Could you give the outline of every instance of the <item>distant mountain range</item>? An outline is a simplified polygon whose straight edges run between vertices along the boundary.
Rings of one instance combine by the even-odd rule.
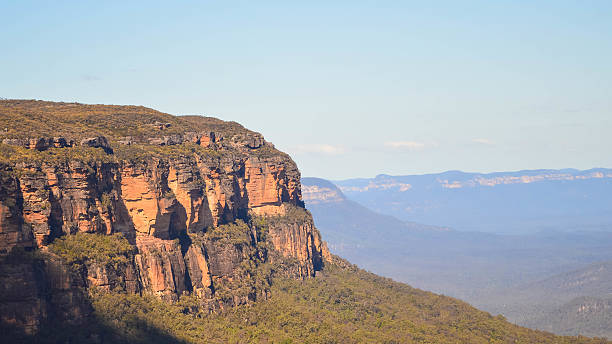
[[[599,263],[612,260],[612,231],[579,230],[566,227],[556,231],[547,215],[540,218],[552,226],[547,230],[518,231],[514,234],[503,234],[455,230],[448,227],[434,226],[404,221],[400,218],[376,211],[354,201],[332,182],[317,178],[302,178],[304,201],[312,213],[316,224],[326,238],[332,251],[373,272],[405,282],[419,288],[430,290],[463,299],[486,311],[505,315],[510,320],[528,326],[566,334],[610,335],[612,323],[605,323],[609,316],[609,308],[605,307],[608,293],[612,292],[612,263]],[[380,203],[371,202],[384,211],[384,204],[394,204],[383,197],[385,193],[405,193],[420,188],[425,195],[426,187],[383,184],[380,175],[373,194],[380,197]],[[567,180],[562,183],[582,183],[575,186],[560,185],[565,190],[575,189],[577,195],[596,195],[603,199],[604,195],[594,191],[594,185],[583,184],[584,180],[598,181],[605,185],[604,177],[588,179]],[[488,193],[499,186],[466,186],[474,192],[454,195],[453,203],[458,203],[461,196],[478,196],[478,192]],[[585,301],[585,309],[597,310],[593,315],[592,326],[585,326],[584,313],[571,312],[576,304]],[[500,187],[523,187],[556,182],[542,181],[531,184],[505,185]],[[442,197],[443,193],[434,182],[429,188]],[[542,211],[555,214],[553,201]],[[512,197],[537,192],[521,190]],[[366,194],[373,191],[353,191],[348,193]],[[475,210],[474,222],[483,210]],[[554,189],[555,185],[548,184],[547,188]],[[580,191],[581,185],[586,187],[586,191]],[[568,200],[576,205],[578,200]],[[556,195],[565,193],[557,190]]]
[[[612,169],[600,168],[582,171],[573,169],[551,170],[533,170],[484,174],[453,171],[435,174],[398,176],[380,175],[374,178],[333,181],[350,199],[380,213],[394,216],[402,220],[424,223],[461,230],[501,233],[526,233],[545,230],[612,230],[612,203],[609,198],[612,191]]]
[[[342,255],[349,251],[363,246],[363,242],[375,242],[379,240],[392,241],[404,238],[406,233],[412,233],[422,231],[444,231],[449,229],[442,227],[432,226],[411,222],[402,221],[392,216],[381,214],[371,210],[353,201],[347,199],[343,193],[332,183],[326,180],[318,178],[302,178],[302,189],[303,199],[307,204],[310,211],[317,215],[317,225],[326,227],[326,237],[333,250]]]

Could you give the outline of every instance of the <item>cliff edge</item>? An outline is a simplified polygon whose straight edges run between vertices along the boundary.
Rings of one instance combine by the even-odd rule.
[[[2,321],[25,329],[30,334],[52,315],[76,323],[87,317],[88,307],[81,294],[85,290],[108,290],[137,294],[150,294],[174,302],[182,295],[194,295],[202,306],[212,310],[243,304],[268,296],[271,275],[275,273],[299,279],[312,277],[331,257],[302,200],[299,170],[289,156],[277,150],[258,133],[247,130],[239,124],[202,116],[174,116],[143,107],[98,105],[22,100],[0,100],[0,253],[3,257],[0,272],[4,290],[0,297]],[[95,258],[99,250],[106,252],[106,256]]]

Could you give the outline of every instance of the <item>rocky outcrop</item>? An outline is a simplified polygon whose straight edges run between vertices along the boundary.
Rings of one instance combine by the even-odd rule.
[[[198,298],[209,299],[212,295],[212,280],[209,269],[209,265],[206,256],[206,249],[201,245],[195,244],[189,246],[184,256],[187,270],[189,274],[191,285],[191,290]]]
[[[244,177],[246,181],[245,186],[248,198],[248,208],[258,215],[282,215],[285,209],[281,206],[283,203],[302,204],[299,180],[299,173],[294,164],[289,165],[284,163],[281,159],[272,159],[267,161],[256,157],[248,159],[245,163],[245,173]]]
[[[175,135],[171,136],[164,136],[160,138],[149,138],[148,143],[156,145],[164,146],[171,145],[178,145],[183,143],[183,139],[182,136],[178,135]]]
[[[18,179],[6,175],[6,180],[2,185],[2,196],[6,199],[1,207],[3,224],[2,231],[6,233],[19,233],[23,227],[21,221],[32,227],[32,234],[38,246],[43,246],[54,237],[77,232],[107,233],[122,232],[128,236],[147,235],[165,239],[177,236],[179,232],[187,230],[191,233],[202,232],[208,227],[231,222],[239,218],[245,219],[248,211],[260,216],[284,214],[284,203],[302,206],[298,170],[292,162],[276,157],[267,158],[249,157],[238,160],[216,160],[184,159],[171,161],[157,160],[142,164],[124,163],[88,163],[73,161],[61,164],[24,164],[14,167],[7,167],[9,172],[22,171]],[[7,247],[18,244],[28,245],[28,233],[22,233],[20,239],[3,240]]]
[[[285,154],[278,151],[259,134],[250,132],[236,124],[209,119],[210,129],[191,117],[189,127],[196,131],[181,131],[177,122],[153,121],[134,132],[122,132],[122,137],[104,136],[97,129],[74,139],[58,138],[37,140],[5,139],[2,143],[40,151],[41,159],[5,163],[0,166],[0,253],[5,255],[18,248],[47,252],[50,244],[59,237],[81,233],[104,235],[121,233],[135,249],[125,264],[111,265],[92,261],[79,265],[75,278],[69,268],[60,266],[56,257],[43,264],[48,271],[33,277],[38,270],[24,266],[7,269],[5,274],[15,288],[20,283],[31,283],[23,292],[27,297],[15,297],[32,315],[18,315],[7,307],[5,320],[34,330],[47,315],[47,303],[40,293],[45,288],[59,295],[69,293],[73,285],[91,289],[155,295],[171,302],[186,294],[194,295],[210,310],[244,304],[268,296],[269,274],[258,272],[264,265],[268,271],[283,269],[285,275],[296,278],[308,278],[321,269],[329,253],[301,199],[300,174],[294,162]],[[56,159],[49,148],[75,149],[81,156],[70,153]],[[145,159],[130,155],[134,146],[149,156]],[[41,288],[41,284],[52,280],[52,286]],[[147,130],[153,130],[152,134],[142,135]]]
[[[81,140],[80,145],[95,148],[102,148],[107,154],[111,154],[114,152],[113,151],[106,137],[102,136],[97,136],[99,137],[95,137],[85,138]]]
[[[161,297],[170,300],[175,300],[181,295],[188,290],[186,282],[186,268],[185,264],[179,243],[175,241],[161,239],[149,236],[141,236],[137,238],[138,253],[136,256],[136,265],[140,274],[140,280],[143,286],[144,291]]]
[[[41,151],[46,150],[50,148],[60,148],[73,147],[75,144],[74,140],[69,139],[62,137],[54,137],[50,138],[46,137],[38,137],[40,138],[18,139],[3,139],[2,142],[4,144],[23,147],[29,149],[35,149]]]
[[[325,261],[331,261],[331,256],[326,245],[321,239],[320,233],[316,229],[310,213],[300,208],[289,208],[284,211],[284,216],[273,217],[268,219],[269,225],[269,239],[276,251],[286,258],[292,258],[298,262],[295,274],[299,276],[306,277],[314,275],[316,271],[321,269]]]
[[[0,166],[0,254],[7,254],[14,247],[31,247],[33,243],[32,229],[27,226],[24,222],[23,205],[23,198],[19,188],[19,182],[10,169]]]

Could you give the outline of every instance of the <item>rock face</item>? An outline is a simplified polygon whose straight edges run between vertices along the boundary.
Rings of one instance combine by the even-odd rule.
[[[24,224],[23,197],[20,191],[19,182],[16,177],[4,170],[0,172],[0,253],[5,254],[13,247],[31,246],[33,237],[31,229]]]
[[[241,304],[268,297],[265,281],[257,280],[257,270],[266,265],[286,263],[282,273],[295,278],[309,278],[331,257],[301,199],[300,174],[294,162],[286,155],[276,150],[257,133],[253,133],[235,124],[209,119],[190,118],[185,126],[199,131],[172,132],[182,128],[174,117],[167,115],[161,120],[151,120],[132,132],[121,132],[121,136],[94,130],[75,137],[33,141],[19,138],[5,138],[1,144],[15,147],[11,157],[0,161],[0,253],[4,256],[17,249],[46,251],[56,238],[77,233],[95,233],[101,235],[121,233],[136,249],[128,264],[117,266],[90,263],[82,266],[75,277],[70,274],[71,268],[55,258],[42,263],[11,266],[2,262],[5,301],[12,300],[29,311],[23,314],[16,314],[17,305],[2,308],[2,320],[33,332],[51,310],[66,309],[64,317],[75,321],[87,315],[87,304],[74,297],[76,304],[55,304],[41,296],[44,290],[65,294],[80,286],[156,295],[172,302],[184,294],[193,294],[212,310]],[[15,154],[31,154],[18,149],[37,150],[37,159],[14,159]],[[65,108],[63,104],[50,103],[42,112]],[[142,136],[142,130],[153,130],[149,136]]]
[[[56,258],[52,257],[46,260],[34,259],[26,255],[17,257],[20,259],[9,259],[0,264],[0,279],[4,282],[0,284],[0,321],[3,326],[18,328],[26,334],[36,333],[41,325],[49,319],[60,322],[76,325],[83,323],[91,312],[91,308],[83,291],[84,286],[81,280],[75,277],[69,268]]]

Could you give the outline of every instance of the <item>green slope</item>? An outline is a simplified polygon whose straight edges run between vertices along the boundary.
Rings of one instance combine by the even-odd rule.
[[[279,278],[274,280],[270,299],[216,314],[209,314],[199,310],[197,300],[187,297],[174,304],[165,303],[153,297],[112,293],[92,293],[95,318],[89,325],[76,328],[60,324],[50,324],[36,337],[10,337],[11,342],[28,342],[51,343],[61,342],[132,343],[607,343],[603,340],[580,337],[560,337],[544,332],[527,329],[509,323],[501,316],[494,317],[459,300],[416,289],[364,271],[337,258],[334,264],[329,264],[316,278],[303,281]]]

